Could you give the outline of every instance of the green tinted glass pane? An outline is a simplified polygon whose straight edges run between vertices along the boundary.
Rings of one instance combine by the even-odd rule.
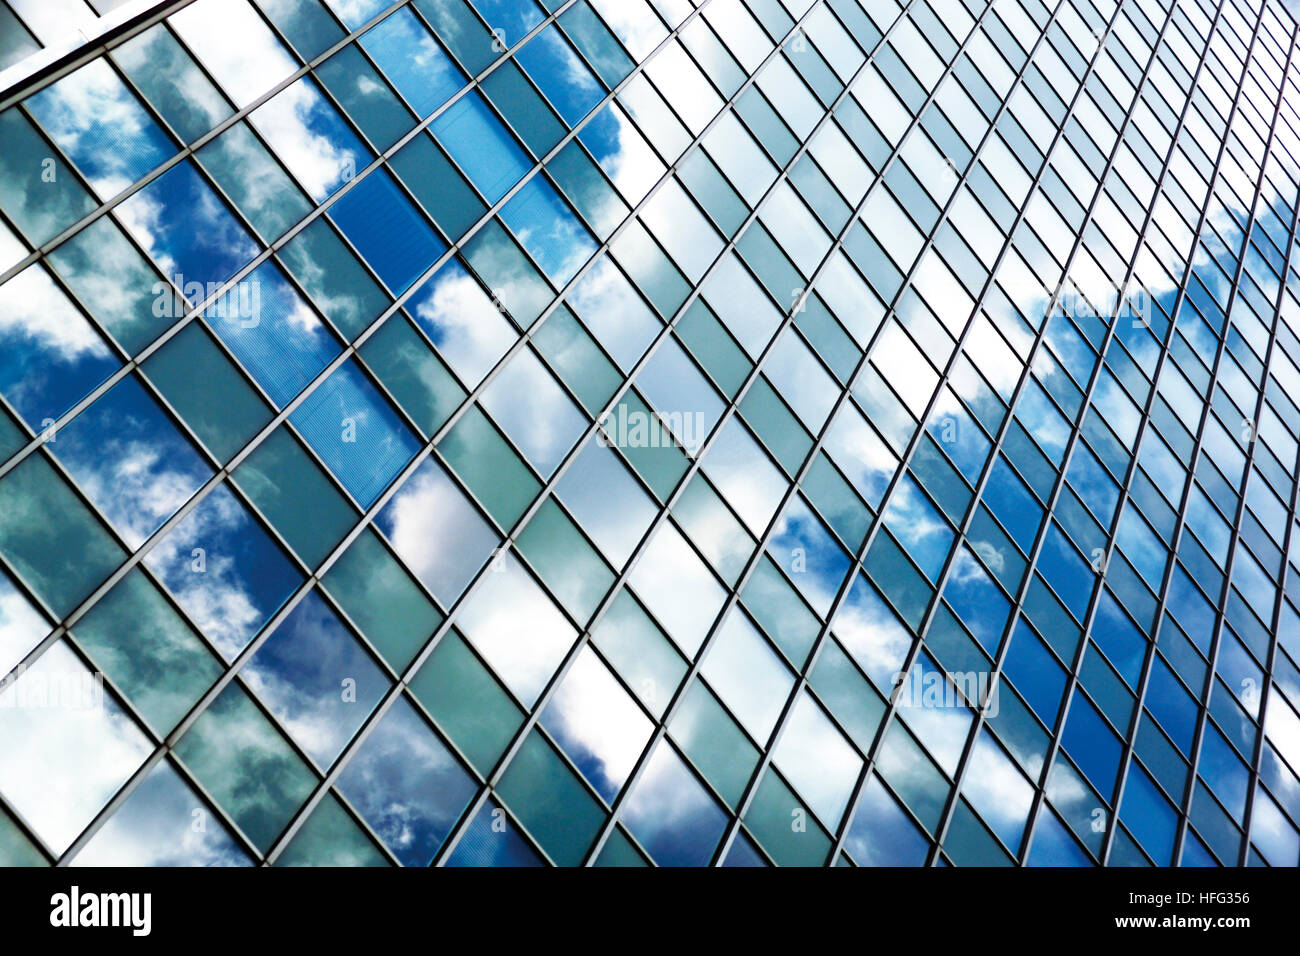
[[[0,114],[0,206],[32,246],[41,246],[95,208],[97,203],[80,183],[75,173],[63,162],[30,122],[14,107]]]
[[[281,250],[280,256],[287,269],[301,285],[321,312],[350,340],[366,328],[388,304],[388,297],[334,230],[325,218],[321,217],[308,226]]]
[[[444,637],[410,683],[412,692],[481,774],[488,775],[523,721],[524,715],[454,629]]]
[[[186,142],[191,142],[210,130],[233,112],[231,105],[165,26],[160,23],[114,50],[113,57],[163,119]]]
[[[442,616],[373,532],[366,531],[353,542],[322,579],[324,586],[361,631],[398,672],[405,669],[442,621]]]
[[[576,139],[567,144],[546,166],[561,189],[600,239],[608,239],[612,232],[630,213],[630,209],[614,190]]]
[[[614,394],[623,379],[621,375],[566,306],[561,303],[533,336],[534,344],[563,381],[572,390],[589,414],[596,416]]]
[[[678,652],[628,591],[622,590],[592,633],[592,640],[649,710],[661,717],[687,670],[687,665]]]
[[[100,218],[53,251],[47,260],[88,310],[122,346],[128,354],[136,353],[184,313],[184,308],[163,283],[159,275],[131,243],[110,217]]]
[[[0,456],[6,458],[26,443],[26,438],[21,430],[6,413],[0,410]]]
[[[611,413],[611,424],[622,421],[648,424],[648,428],[632,430],[626,442],[615,445],[641,477],[661,500],[666,500],[688,467],[688,461],[684,453],[644,402],[634,391],[629,390]]]
[[[742,601],[759,623],[791,661],[800,664],[805,660],[820,630],[820,625],[816,616],[781,573],[766,554],[759,562],[741,594]]]
[[[283,425],[261,443],[233,474],[235,481],[309,567],[318,566],[355,523],[357,516],[341,494]]]
[[[909,731],[900,722],[893,722],[887,733],[877,759],[877,769],[881,776],[899,795],[906,805],[923,825],[932,832],[939,823],[950,788],[949,784],[938,768],[921,749]]]
[[[547,742],[534,729],[511,762],[497,788],[498,794],[557,865],[572,866],[579,864],[605,818],[604,810]]]
[[[327,793],[274,862],[278,866],[325,866],[380,867],[389,865],[387,860],[332,793]]]
[[[833,842],[810,812],[778,776],[773,768],[768,767],[743,820],[765,851],[781,866],[822,866],[826,864]]]
[[[813,441],[798,420],[779,397],[764,377],[758,377],[740,404],[740,411],[745,420],[776,457],[778,461],[790,475],[794,475],[813,445]]]
[[[958,799],[943,844],[943,850],[956,866],[1010,866],[1014,863],[1004,850],[963,799]]]
[[[645,867],[649,865],[627,836],[620,829],[616,828],[610,834],[595,861],[593,866],[600,867]]]
[[[437,33],[441,39],[471,75],[478,74],[504,51],[497,49],[496,39],[482,22],[463,0],[416,0],[415,6]]]
[[[238,123],[200,149],[196,154],[200,162],[238,209],[268,243],[278,238],[290,227],[302,219],[312,207],[306,196],[298,189],[280,164],[254,134],[246,123]]]
[[[343,37],[343,31],[317,0],[292,0],[288,3],[281,0],[259,0],[258,5],[304,60],[311,60],[323,52]]]
[[[495,299],[507,308],[509,317],[523,330],[535,322],[555,294],[498,221],[493,220],[477,233],[466,245],[464,251],[466,257]]]
[[[696,473],[674,506],[672,512],[682,529],[697,545],[713,567],[728,584],[735,585],[756,545],[753,539],[702,474]]]
[[[685,301],[690,291],[690,285],[639,222],[632,222],[614,241],[611,247],[616,259],[664,319],[670,319]]]
[[[579,2],[564,12],[559,19],[561,26],[608,87],[614,87],[630,74],[635,65],[609,30],[586,2]]]
[[[914,629],[919,626],[933,590],[888,533],[882,532],[876,537],[869,550],[864,566],[872,580],[908,624]]]
[[[680,165],[678,174],[679,178],[712,219],[725,237],[733,237],[743,224],[749,213],[749,208],[728,182],[703,150],[695,150]]]
[[[78,643],[102,671],[162,737],[169,733],[220,675],[224,667],[142,570],[134,569],[111,589],[76,625],[73,633]]]
[[[538,572],[543,581],[576,620],[585,624],[615,580],[615,575],[583,537],[575,524],[552,499],[547,498],[518,537],[518,548]]]
[[[743,92],[736,102],[736,111],[778,165],[785,166],[798,150],[798,142],[759,90],[754,86]]]
[[[727,397],[734,398],[753,366],[741,348],[727,332],[709,307],[698,298],[689,308],[677,326],[679,336]]]
[[[737,807],[760,756],[757,749],[728,715],[714,696],[703,683],[697,680],[687,691],[669,726],[671,736],[729,806]]]
[[[7,5],[0,7],[0,70],[8,68],[40,50],[41,46],[10,10]]]
[[[863,752],[870,748],[885,711],[885,702],[834,639],[825,641],[808,683]]]
[[[824,453],[819,452],[802,483],[802,488],[822,515],[851,551],[856,551],[863,542],[870,525],[872,515],[870,510]]]
[[[346,112],[357,124],[376,149],[384,151],[415,125],[415,118],[399,99],[385,80],[354,44],[349,44],[315,69],[322,83],[338,100]]]
[[[482,88],[520,137],[536,156],[541,157],[551,150],[565,134],[566,128],[512,60],[506,62],[483,81]]]
[[[370,368],[421,430],[426,438],[432,436],[451,416],[468,396],[437,355],[403,317],[399,315],[389,319],[362,346],[360,354]]]
[[[26,458],[0,481],[0,550],[18,573],[59,618],[65,616],[126,559],[126,552],[83,504],[39,452]]]
[[[166,399],[219,461],[226,462],[273,418],[272,411],[230,360],[215,344],[200,322],[191,322],[145,362],[144,371]]]
[[[304,762],[237,684],[231,684],[213,701],[175,746],[175,753],[254,844],[265,853],[315,786],[315,777]]]
[[[814,293],[805,299],[802,310],[796,314],[795,323],[805,334],[820,357],[826,362],[842,384],[847,384],[862,354],[860,350],[846,331],[833,317],[819,296]]]
[[[484,215],[487,207],[475,190],[428,135],[420,134],[400,149],[389,162],[392,167],[437,224],[450,239],[458,239]]]
[[[796,164],[789,178],[801,196],[807,201],[824,225],[833,232],[841,231],[851,215],[851,209],[826,176],[816,165],[810,156],[806,154]]]
[[[7,867],[36,867],[49,865],[45,858],[7,813],[0,810],[0,865]]]
[[[509,528],[515,523],[540,490],[540,484],[479,409],[475,407],[467,411],[437,448],[487,510],[504,527]]]

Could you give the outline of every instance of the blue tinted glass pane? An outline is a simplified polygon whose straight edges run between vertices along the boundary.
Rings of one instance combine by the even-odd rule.
[[[340,352],[341,346],[312,309],[296,292],[277,265],[268,261],[249,274],[205,312],[205,320],[277,405],[285,406]]]
[[[528,32],[542,22],[543,18],[542,12],[532,0],[473,0],[473,4],[492,29],[502,31],[503,38],[508,46],[516,43]]]
[[[954,557],[953,564],[944,592],[944,597],[989,653],[996,654],[1010,609],[1010,604],[983,567],[967,547],[962,546]]]
[[[206,295],[210,284],[225,282],[258,253],[258,246],[196,169],[189,159],[168,171],[117,207],[118,214],[130,233],[169,278],[187,294],[201,287]]]
[[[503,815],[504,811],[491,801],[486,801],[446,862],[448,867],[538,867],[544,865],[536,853],[520,834],[517,828],[509,825]]]
[[[351,31],[357,29],[379,14],[385,11],[392,5],[391,0],[324,0]]]
[[[281,161],[318,203],[322,201],[356,176],[374,157],[370,151],[311,79],[303,78],[285,89],[249,115],[249,119],[273,149]]]
[[[1003,670],[1045,725],[1053,728],[1066,682],[1066,674],[1043,644],[1023,621],[1019,620],[1013,633]]]
[[[403,293],[447,249],[445,244],[402,192],[386,169],[377,169],[366,177],[332,207],[330,215],[345,235],[371,266],[393,294]]]
[[[845,840],[845,847],[860,866],[923,866],[930,846],[924,836],[886,791],[878,778],[873,777],[863,791],[856,814]]]
[[[136,548],[178,510],[213,472],[134,376],[123,379],[59,432],[51,447],[82,490],[132,549]]]
[[[405,866],[427,866],[476,791],[471,778],[405,699],[398,699],[339,777],[339,788],[385,844]]]
[[[548,181],[538,176],[530,180],[502,210],[501,217],[511,228],[520,241],[557,287],[563,287],[574,277],[581,266],[595,253],[597,246],[595,240]]]
[[[289,733],[320,766],[327,767],[333,762],[389,687],[388,680],[315,590],[311,592],[288,614],[240,673]]]
[[[339,368],[307,397],[289,419],[359,504],[367,509],[414,456],[421,443],[403,423],[387,401],[353,361]]]
[[[280,548],[225,485],[215,488],[151,550],[144,561],[161,579],[179,603],[227,660],[233,660],[281,606],[303,579]]]
[[[25,104],[52,139],[59,145],[103,199],[113,196],[176,153],[176,147],[164,130],[156,123],[105,60],[99,58],[29,98]]]
[[[122,365],[103,339],[54,283],[41,265],[36,263],[0,286],[0,392],[35,432],[45,429],[47,420],[54,421]]]
[[[360,38],[359,42],[420,117],[428,116],[449,99],[465,82],[465,77],[407,6],[387,18]]]
[[[666,741],[661,741],[628,799],[623,812],[622,820],[660,866],[707,866],[726,825],[726,816]]]
[[[563,38],[556,26],[552,24],[517,53],[516,58],[569,125],[574,126],[602,100],[604,90],[591,72]]]
[[[495,116],[477,92],[471,92],[459,100],[432,124],[432,130],[447,151],[468,175],[473,183],[490,203],[495,203],[528,172],[532,165],[521,147]]]
[[[816,610],[823,616],[827,614],[850,566],[848,557],[820,521],[800,498],[795,497],[778,523],[768,546],[769,553],[788,573]]]
[[[1108,797],[1114,787],[1121,754],[1120,741],[1106,725],[1095,709],[1080,693],[1076,693],[1071,701],[1062,740],[1062,744],[1099,792]]]

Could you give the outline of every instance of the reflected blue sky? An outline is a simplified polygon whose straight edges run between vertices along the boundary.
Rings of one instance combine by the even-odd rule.
[[[58,288],[40,264],[34,264],[0,287],[0,388],[0,392],[35,432],[45,429],[47,420],[54,421],[121,366],[107,345]]]
[[[427,270],[446,249],[446,244],[401,191],[392,177],[385,169],[374,171],[331,207],[330,215],[343,233],[394,295],[404,292]]]
[[[243,649],[301,582],[301,576],[279,547],[224,485],[211,492],[150,551],[145,561],[168,587],[180,605],[212,640],[219,652],[229,661]]]
[[[372,504],[419,450],[420,442],[412,431],[404,425],[371,381],[367,379],[353,360],[340,367],[295,410],[289,419],[363,509]]]
[[[389,684],[374,661],[369,657],[317,592],[311,591],[276,628],[241,672],[250,687],[281,721],[290,734],[321,767],[329,767],[377,703]]]
[[[88,180],[101,198],[107,198],[122,190],[173,155],[177,147],[146,111],[103,59],[92,62],[26,100],[27,107]]]
[[[206,293],[208,284],[225,282],[258,253],[257,244],[196,170],[191,160],[184,160],[117,207],[118,214],[127,229],[168,277],[183,277],[182,285],[201,282]]]
[[[409,866],[427,866],[474,794],[475,786],[468,774],[405,700],[399,699],[389,710],[339,777],[338,788],[402,863]]]
[[[447,152],[460,166],[489,203],[495,203],[530,170],[531,164],[522,148],[495,116],[477,91],[470,91],[447,110],[429,127]]]

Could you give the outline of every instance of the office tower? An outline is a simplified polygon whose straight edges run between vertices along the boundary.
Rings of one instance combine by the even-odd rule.
[[[1296,865],[1300,860],[1300,621],[1294,537],[1300,400],[1300,276],[1292,259],[1300,178],[1297,19],[1279,0],[205,0],[161,3],[0,2],[0,705],[0,859],[9,864],[690,865]]]

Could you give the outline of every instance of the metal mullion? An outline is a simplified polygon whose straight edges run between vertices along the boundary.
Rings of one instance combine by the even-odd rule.
[[[152,10],[143,10],[135,15],[136,23],[126,22],[110,29],[107,39],[102,32],[81,49],[66,51],[44,66],[39,66],[31,73],[0,89],[0,111],[6,110],[28,94],[52,84],[114,48],[139,35],[192,0],[186,0],[169,7],[160,2]],[[31,37],[36,40],[40,48],[32,57],[36,57],[53,48],[40,41],[22,19],[18,18]],[[29,85],[32,77],[62,60],[66,61]],[[14,90],[24,89],[23,95],[16,95]],[[6,69],[11,69],[25,61],[19,61]],[[17,11],[10,6],[11,11],[17,18]],[[65,44],[71,37],[64,38]]]

